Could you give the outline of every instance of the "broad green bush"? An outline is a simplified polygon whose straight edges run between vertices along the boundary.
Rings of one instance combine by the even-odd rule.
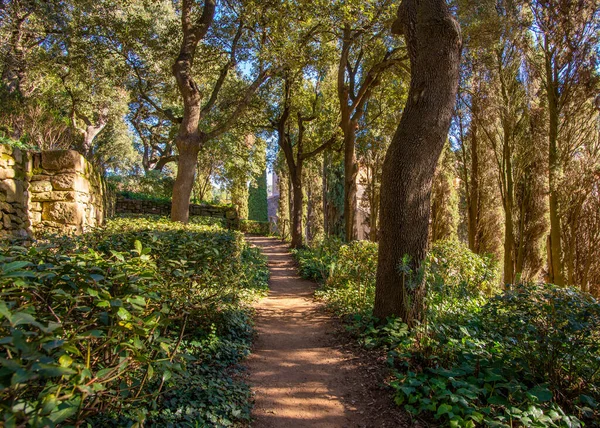
[[[225,218],[214,217],[202,216],[190,216],[189,222],[195,225],[213,226],[217,226],[225,229],[227,223]]]
[[[239,220],[239,228],[241,232],[245,233],[256,234],[265,236],[270,234],[270,224],[268,221],[262,222],[264,221],[244,220]]]
[[[172,193],[174,177],[155,171],[150,171],[146,174],[142,175],[129,175],[125,176],[119,175],[111,175],[107,177],[108,184],[117,191],[130,199],[154,200],[161,201],[170,201],[172,197]]]
[[[356,241],[340,247],[337,259],[331,266],[329,275],[322,290],[317,292],[317,296],[323,298],[338,315],[348,315],[357,313],[364,314],[372,310],[375,294],[375,280],[377,261],[377,244],[369,241]]]
[[[299,271],[302,276],[307,279],[312,279],[323,283],[330,275],[331,271],[339,256],[338,252],[342,244],[341,240],[337,238],[330,238],[316,243],[313,247],[291,250],[299,265]]]
[[[489,255],[478,255],[469,250],[465,244],[455,240],[444,240],[435,243],[427,256],[424,269],[426,282],[430,290],[442,298],[456,298],[460,299],[481,294],[491,295],[498,291],[498,286],[500,282],[500,275],[497,264]]]
[[[240,232],[230,232],[214,227],[174,224],[166,220],[117,219],[81,237],[51,237],[26,247],[2,243],[0,262],[0,404],[5,426],[49,426],[80,423],[86,420],[93,425],[128,425],[136,421],[158,426],[190,424],[228,426],[236,421],[249,419],[248,388],[232,378],[231,366],[249,352],[251,326],[247,301],[265,289],[268,273],[264,259],[255,249],[247,248]]]

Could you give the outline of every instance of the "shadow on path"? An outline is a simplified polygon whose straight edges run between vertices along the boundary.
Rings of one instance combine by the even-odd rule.
[[[314,283],[298,277],[293,259],[286,245],[274,238],[258,237],[246,237],[249,242],[259,247],[268,258],[271,275],[269,295],[256,304],[256,327],[258,334],[253,351],[248,360],[251,386],[255,394],[255,407],[253,413],[255,427],[402,427],[411,425],[409,418],[392,403],[389,392],[381,389],[381,374],[375,374],[372,366],[360,362],[361,358],[343,349],[335,322],[313,301]]]

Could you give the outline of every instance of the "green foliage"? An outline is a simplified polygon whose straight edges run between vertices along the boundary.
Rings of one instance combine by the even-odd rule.
[[[148,174],[140,176],[136,175],[111,175],[107,177],[108,183],[125,197],[132,199],[143,199],[165,201],[170,201],[172,197],[172,191],[174,180],[171,176],[159,173],[156,171],[150,171]]]
[[[157,425],[194,423],[224,426],[249,418],[248,388],[232,378],[232,370],[224,370],[248,353],[251,335],[248,309],[244,302],[265,290],[268,272],[263,257],[254,249],[246,248],[241,234],[211,227],[138,219],[116,219],[107,226],[77,238],[52,237],[29,247],[2,245],[0,263],[0,329],[1,341],[0,398],[5,425],[51,426],[88,420],[93,425],[111,423],[124,426],[138,420]]]
[[[218,217],[198,216],[190,216],[189,221],[190,223],[195,225],[214,226],[225,228],[226,226],[226,219]]]
[[[14,140],[5,136],[3,136],[0,132],[0,144],[9,146],[23,150],[33,149],[33,147],[26,143],[20,140]]]
[[[270,222],[265,222],[249,220],[240,220],[239,225],[239,229],[241,232],[266,236],[270,234]]]
[[[126,199],[139,200],[149,201],[153,202],[162,203],[171,203],[171,198],[153,196],[153,195],[145,193],[141,193],[129,191],[119,191],[117,195]]]
[[[448,240],[435,242],[425,262],[426,281],[431,290],[445,298],[452,297],[460,298],[480,294],[491,295],[497,290],[500,279],[497,264],[490,255],[479,255],[471,252],[465,244],[456,240]]]
[[[375,244],[353,243],[332,250],[325,245],[296,251],[301,273],[306,277],[324,279],[324,286],[317,293],[338,314],[344,317],[350,328],[365,347],[385,347],[388,351],[388,363],[393,367],[395,379],[390,384],[396,391],[396,403],[412,414],[430,418],[444,425],[470,427],[481,426],[581,426],[582,422],[594,423],[600,416],[600,304],[589,295],[574,289],[545,285],[523,285],[513,290],[497,291],[498,268],[490,258],[476,255],[455,241],[440,241],[432,248],[424,265],[424,276],[428,286],[426,322],[411,331],[398,318],[382,323],[372,317],[377,252]]]
[[[341,246],[336,261],[330,265],[329,275],[323,288],[317,292],[317,296],[323,298],[338,315],[365,314],[371,311],[374,303],[375,291],[375,278],[377,262],[377,244],[369,241],[355,241],[349,244]]]
[[[265,169],[256,180],[256,186],[251,184],[249,191],[248,202],[248,219],[260,222],[268,222],[267,189],[267,175]]]
[[[337,238],[330,238],[317,243],[313,247],[291,250],[299,264],[299,271],[303,278],[315,280],[319,282],[325,282],[329,276],[338,258],[338,252],[342,245],[342,241]]]

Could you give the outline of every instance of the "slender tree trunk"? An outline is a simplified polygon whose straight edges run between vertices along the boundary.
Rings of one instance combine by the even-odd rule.
[[[327,182],[327,178],[328,156],[326,152],[323,157],[322,174],[322,198],[324,221],[324,236],[328,237],[330,233],[329,230],[329,217],[328,212],[329,212],[328,208],[327,189],[328,189]]]
[[[471,251],[478,253],[478,245],[477,240],[479,209],[479,173],[478,142],[479,144],[477,121],[475,120],[471,122],[471,145],[470,149],[471,153],[471,173],[469,191],[470,193],[468,211],[468,244]],[[477,113],[477,101],[475,98],[472,104],[473,114],[475,117]]]
[[[420,267],[426,253],[430,212],[431,187],[436,165],[446,140],[455,101],[458,84],[461,42],[459,25],[453,17],[445,0],[403,0],[398,11],[398,16],[393,29],[404,34],[411,63],[411,80],[408,98],[400,123],[385,158],[382,177],[380,220],[380,237],[374,315],[381,319],[394,315],[399,316],[411,326],[424,316],[424,283],[418,279]],[[401,268],[406,255],[410,259],[407,266],[413,275]]]
[[[515,277],[515,251],[514,228],[513,214],[514,202],[514,185],[512,161],[512,154],[511,147],[512,133],[511,128],[506,120],[504,127],[503,156],[504,168],[505,177],[503,181],[505,182],[504,197],[505,223],[504,258],[504,284],[513,284]]]
[[[294,171],[290,174],[292,177],[292,186],[293,198],[292,213],[291,217],[292,221],[291,234],[292,238],[291,243],[291,248],[297,248],[301,247],[303,243],[302,234],[302,220],[303,200],[302,177],[302,165],[297,165]]]
[[[552,53],[546,51],[546,89],[548,101],[549,119],[549,203],[550,228],[549,245],[548,251],[551,263],[548,267],[550,282],[557,285],[564,285],[563,270],[561,259],[561,232],[560,219],[558,210],[557,179],[559,171],[558,143],[559,97],[557,81],[551,59]]]
[[[357,183],[358,167],[355,148],[356,134],[356,125],[355,121],[350,120],[343,126],[344,140],[344,208],[345,230],[345,240],[349,242],[356,239],[357,230],[356,225],[357,197]]]

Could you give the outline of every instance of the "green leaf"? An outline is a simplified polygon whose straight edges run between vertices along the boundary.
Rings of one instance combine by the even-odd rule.
[[[541,385],[538,385],[531,389],[527,392],[528,396],[532,396],[536,398],[538,402],[543,403],[543,402],[547,402],[552,400],[553,396],[552,392],[545,386]]]
[[[448,414],[452,412],[452,406],[447,404],[441,404],[438,408],[437,410],[436,417],[437,418],[445,414]]]
[[[128,320],[132,317],[129,311],[128,311],[123,307],[119,307],[117,314],[122,320]]]

